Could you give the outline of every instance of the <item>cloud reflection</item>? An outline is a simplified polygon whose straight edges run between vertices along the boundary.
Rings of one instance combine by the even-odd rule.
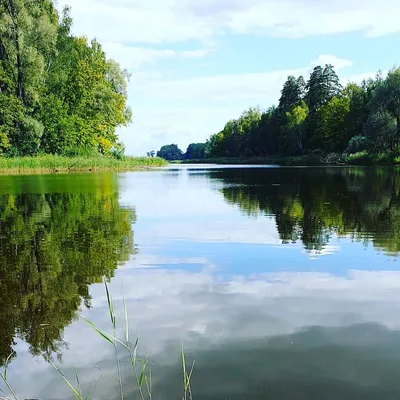
[[[318,357],[328,357],[324,367],[326,376],[317,379],[315,388],[320,384],[324,394],[336,378],[328,373],[346,367],[350,377],[356,362],[363,363],[362,351],[356,348],[358,342],[364,340],[370,362],[376,359],[380,349],[400,343],[397,331],[400,327],[400,271],[349,271],[346,276],[334,276],[328,273],[307,273],[285,272],[248,276],[237,276],[225,281],[204,260],[203,271],[193,272],[180,270],[127,268],[120,271],[109,287],[120,312],[123,294],[128,306],[132,334],[139,332],[142,351],[151,348],[151,359],[156,362],[156,384],[165,389],[179,374],[178,360],[181,340],[189,353],[200,360],[197,378],[226,383],[226,393],[235,398],[245,390],[246,385],[239,390],[234,384],[234,378],[242,369],[241,360],[258,363],[259,373],[248,392],[256,397],[254,386],[266,380],[274,381],[274,375],[290,370],[285,384],[294,387],[296,370],[310,381],[311,372],[305,373],[303,368],[316,368]],[[71,375],[75,365],[82,373],[83,386],[88,387],[98,372],[94,367],[96,363],[111,373],[114,365],[112,349],[84,323],[78,322],[65,330],[65,340],[72,345],[65,353],[63,369]],[[11,375],[17,384],[17,389],[25,396],[37,396],[41,399],[68,399],[68,391],[57,376],[42,362],[29,361],[21,343],[20,356],[12,366]],[[84,311],[83,315],[105,330],[110,327],[106,295],[102,285],[93,285],[91,291],[94,309]],[[104,376],[97,385],[96,399],[113,399],[118,392],[110,379]],[[358,382],[345,383],[346,373],[337,376],[345,399],[354,390],[358,397],[358,385],[366,383],[366,374],[361,374]],[[259,353],[276,361],[277,354],[281,354],[280,367],[265,368]],[[199,385],[198,389],[204,399],[221,398]],[[371,374],[378,374],[379,364],[368,363]],[[242,385],[252,370],[248,368],[237,384]],[[166,264],[168,260],[151,258],[151,264]],[[390,370],[392,364],[389,355],[385,353],[379,362],[388,361]],[[30,374],[21,373],[27,368],[33,368]],[[163,391],[157,399],[167,399]],[[373,338],[365,343],[365,335]],[[351,356],[346,358],[346,351],[351,351]],[[333,346],[338,354],[335,361]],[[128,392],[132,384],[127,381]],[[299,391],[306,390],[298,384]],[[207,370],[214,372],[208,377]]]

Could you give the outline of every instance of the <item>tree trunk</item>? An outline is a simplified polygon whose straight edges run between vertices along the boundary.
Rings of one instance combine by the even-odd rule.
[[[19,99],[23,102],[24,98],[23,81],[24,79],[22,63],[21,46],[20,39],[21,41],[18,23],[17,12],[14,0],[8,0],[8,11],[12,20],[14,27],[14,36],[16,53],[17,69],[17,77],[16,94]]]
[[[400,115],[398,114],[396,118],[397,124],[397,128],[396,141],[395,139],[396,147],[398,147],[394,150],[398,150],[398,148],[400,144]]]
[[[20,40],[19,35],[19,33],[17,29],[15,37],[16,41],[17,65],[17,72],[18,70],[17,77],[17,97],[23,102],[24,98],[23,81],[22,56],[21,58]]]

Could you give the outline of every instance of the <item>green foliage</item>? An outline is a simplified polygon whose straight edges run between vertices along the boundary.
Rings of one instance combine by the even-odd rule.
[[[376,111],[371,113],[364,128],[364,133],[367,138],[369,143],[369,147],[374,153],[378,153],[384,151],[388,149],[391,151],[395,150],[396,138],[396,121],[392,118],[388,112],[383,110],[384,111]]]
[[[359,85],[350,82],[346,87],[342,87],[332,65],[316,66],[305,85],[303,77],[289,76],[282,89],[278,107],[271,107],[263,112],[258,108],[251,108],[243,113],[240,118],[228,121],[222,130],[212,135],[206,142],[205,157],[212,158],[252,159],[256,158],[273,159],[290,164],[296,162],[303,164],[309,154],[318,156],[321,163],[344,163],[347,158],[341,154],[358,153],[365,150],[369,155],[365,162],[383,162],[383,158],[379,158],[377,154],[386,154],[385,161],[394,160],[400,149],[400,68],[390,70],[386,78],[379,74],[374,78],[363,82]],[[315,157],[310,157],[310,162],[315,163]],[[292,157],[285,161],[282,157]],[[350,157],[349,162],[355,161]]]
[[[157,157],[164,158],[162,159],[170,161],[177,160],[181,160],[183,155],[183,153],[178,147],[176,144],[169,144],[171,145],[166,145],[162,146],[160,150],[157,153]]]
[[[365,151],[368,145],[368,142],[366,137],[362,135],[356,135],[350,139],[346,152],[350,154],[358,153],[362,151]]]
[[[350,98],[345,95],[332,97],[330,101],[318,109],[317,113],[318,115],[318,126],[314,134],[314,140],[318,143],[319,147],[325,147],[326,150],[331,151],[339,151],[344,149],[348,143],[350,138],[347,129],[347,118],[350,108]]]
[[[205,143],[193,143],[188,146],[186,153],[184,154],[184,158],[187,159],[195,159],[200,160],[198,159],[203,159],[205,155],[206,145]]]
[[[304,79],[301,75],[297,80],[294,76],[289,76],[283,87],[281,92],[281,96],[279,102],[279,109],[282,111],[286,111],[295,104],[300,102],[304,98],[305,88],[305,84]]]
[[[303,153],[303,143],[305,131],[305,123],[308,116],[309,111],[308,107],[304,101],[300,101],[298,104],[292,105],[290,111],[286,111],[286,117],[287,121],[283,129],[284,135],[281,136],[281,141],[280,145],[281,149],[284,149],[285,153],[290,155],[299,153]]]
[[[150,150],[152,151],[147,152],[147,157],[153,158],[154,156],[155,158],[156,152],[154,150]]]
[[[0,174],[3,173],[9,174],[14,173],[31,173],[50,172],[73,171],[103,171],[108,170],[119,171],[123,171],[148,167],[159,167],[167,164],[163,159],[156,157],[152,158],[142,157],[131,157],[120,155],[116,155],[104,156],[100,155],[90,156],[86,149],[71,149],[71,151],[81,152],[81,155],[72,157],[55,155],[26,156],[22,157],[0,157]]]
[[[114,61],[107,58],[99,43],[94,40],[90,43],[84,38],[73,36],[70,31],[72,23],[69,8],[65,9],[62,16],[59,15],[52,0],[35,1],[21,0],[0,0],[0,153],[31,155],[43,152],[55,154],[64,154],[71,148],[95,148],[98,153],[107,154],[117,145],[116,127],[129,124],[132,116],[131,110],[126,106],[128,73]]]

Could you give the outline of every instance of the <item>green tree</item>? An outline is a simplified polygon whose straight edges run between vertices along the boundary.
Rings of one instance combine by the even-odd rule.
[[[227,153],[225,147],[225,142],[223,132],[219,132],[210,136],[206,143],[205,154],[206,157],[214,157],[227,156]]]
[[[350,105],[351,99],[347,96],[343,95],[333,97],[330,101],[318,110],[318,118],[319,122],[318,127],[318,131],[314,135],[319,137],[320,147],[329,152],[339,152],[345,149],[351,137],[351,133],[347,132],[348,124],[348,116],[350,109]]]
[[[361,86],[354,83],[349,83],[345,88],[343,92],[346,97],[347,95],[350,99],[350,106],[349,111],[347,116],[346,127],[347,133],[350,138],[362,134],[364,126],[367,121],[369,114],[368,104],[370,99],[370,91],[368,87],[369,85],[367,81],[364,81]]]
[[[372,153],[383,153],[389,151],[394,151],[396,148],[398,143],[396,121],[386,110],[382,110],[371,113],[365,125],[364,133],[368,140],[368,147]]]
[[[107,58],[98,42],[93,41],[89,44],[85,38],[74,37],[71,33],[72,21],[69,8],[65,9],[61,19],[52,0],[31,1],[27,0],[0,0],[0,105],[0,153],[19,154],[34,154],[40,151],[52,153],[63,153],[71,148],[84,147],[105,154],[110,152],[118,143],[116,127],[130,123],[132,111],[126,106],[128,73],[120,68],[116,62]]]
[[[183,153],[176,144],[169,144],[171,145],[166,145],[162,146],[160,150],[157,153],[157,157],[159,157],[169,161],[180,160],[182,159]]]
[[[203,159],[205,155],[206,144],[204,143],[193,143],[188,146],[188,147],[184,156],[184,158],[189,159]]]
[[[282,89],[278,107],[280,111],[286,112],[289,108],[298,103],[303,99],[304,95],[305,87],[304,79],[301,75],[297,80],[293,75],[289,76]]]
[[[307,147],[313,149],[324,147],[323,139],[325,135],[321,132],[323,128],[321,125],[321,121],[318,115],[318,110],[329,102],[334,97],[339,95],[341,90],[341,85],[332,65],[327,64],[324,68],[320,66],[315,67],[306,86],[306,93],[305,100],[309,108],[310,112],[307,124],[307,130],[308,134]]]
[[[393,151],[399,147],[400,143],[400,68],[392,68],[389,72],[387,76],[375,89],[371,103],[373,109],[372,112],[386,113],[395,120],[396,126],[396,132],[390,143],[390,150]]]
[[[305,124],[309,111],[307,106],[305,102],[301,100],[297,105],[293,105],[290,110],[286,112],[287,121],[284,127],[284,133],[281,146],[284,150],[286,154],[294,154],[303,153],[304,149],[303,144],[306,125]]]

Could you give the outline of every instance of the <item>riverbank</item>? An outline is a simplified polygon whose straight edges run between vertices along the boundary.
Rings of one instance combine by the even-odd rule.
[[[343,154],[332,153],[325,155],[309,154],[300,156],[280,157],[258,157],[242,158],[220,157],[176,161],[173,163],[194,164],[233,164],[237,165],[241,164],[254,165],[258,164],[265,165],[296,166],[340,166],[355,165],[359,166],[382,165],[400,165],[400,154],[385,154],[373,155],[363,152],[354,154],[349,155]]]
[[[48,173],[71,172],[85,172],[108,171],[124,171],[145,169],[153,167],[159,167],[167,165],[166,161],[160,158],[138,157],[130,157],[126,156],[119,159],[114,157],[102,156],[93,156],[85,157],[81,156],[77,157],[70,157],[54,155],[40,155],[42,156],[24,157],[14,157],[12,158],[0,157],[0,174],[33,174]]]

